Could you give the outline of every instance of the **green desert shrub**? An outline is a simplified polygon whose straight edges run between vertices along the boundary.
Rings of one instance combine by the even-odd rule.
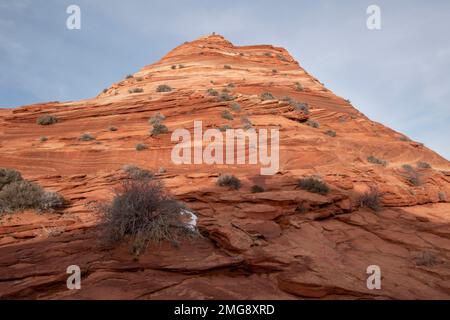
[[[307,178],[303,178],[298,181],[297,187],[310,192],[324,195],[328,194],[330,190],[326,183],[318,179],[311,177]]]
[[[176,65],[172,65],[171,68],[171,69],[175,70],[173,69],[176,69]]]
[[[379,211],[381,208],[381,204],[380,197],[379,193],[377,189],[370,189],[370,190],[361,195],[359,199],[359,203],[361,207],[366,207],[371,209],[375,211]]]
[[[429,251],[422,251],[424,252],[420,252],[414,259],[417,266],[431,267],[439,263],[439,261],[435,254]]]
[[[417,186],[421,184],[421,177],[420,173],[415,170],[412,166],[408,164],[404,164],[402,167],[403,170],[401,174],[408,182],[414,186]]]
[[[417,167],[421,169],[430,169],[431,167],[431,165],[429,163],[421,161],[420,160],[417,164]]]
[[[159,85],[156,90],[158,92],[168,92],[172,91],[172,88],[170,86],[163,84],[164,85]]]
[[[242,117],[241,118],[241,122],[243,126],[243,129],[248,130],[253,128],[253,125],[250,119],[246,116]]]
[[[235,112],[239,112],[241,111],[241,107],[239,103],[233,102],[231,105],[231,109]]]
[[[59,208],[63,208],[65,204],[65,200],[59,193],[55,192],[44,191],[41,195],[40,204],[39,209],[42,211],[54,211],[54,210]]]
[[[308,119],[306,123],[309,126],[313,128],[320,128],[320,123],[312,119]]]
[[[219,92],[216,90],[211,88],[207,90],[207,94],[211,96],[219,96]]]
[[[142,179],[151,179],[155,176],[154,175],[151,171],[144,169],[134,165],[129,164],[123,166],[122,170],[127,174],[128,178],[137,180]]]
[[[218,186],[225,187],[229,187],[229,188],[237,190],[241,188],[241,183],[239,179],[233,175],[221,174],[223,175],[220,175],[216,182]]]
[[[140,93],[144,91],[144,89],[142,88],[132,88],[127,91],[131,94],[136,93]]]
[[[110,126],[108,129],[108,130],[113,132],[118,130],[117,127],[113,126]]]
[[[266,190],[262,187],[258,185],[253,185],[251,188],[251,192],[254,193],[260,193],[265,191]]]
[[[440,202],[445,202],[447,197],[446,198],[446,194],[443,192],[439,192],[438,194],[438,198]]]
[[[153,124],[151,129],[150,131],[150,135],[153,136],[158,136],[159,134],[163,134],[168,132],[168,130],[167,126],[161,123],[158,122]]]
[[[336,132],[333,130],[328,130],[324,133],[327,135],[331,137],[336,137]]]
[[[149,119],[149,123],[152,125],[156,124],[154,123],[159,123],[163,122],[166,118],[164,115],[158,112],[156,114]]]
[[[34,209],[40,211],[54,211],[52,210],[63,208],[65,204],[64,198],[56,192],[45,191],[41,186],[27,180],[22,179],[21,175],[17,171],[13,172],[8,169],[10,173],[6,173],[6,176],[2,176],[2,183],[4,183],[0,191],[0,213],[10,213],[18,211],[22,211],[28,209]]]
[[[149,243],[159,243],[165,241],[178,245],[181,240],[190,237],[195,237],[198,233],[196,227],[189,224],[184,221],[184,216],[187,210],[185,206],[168,196],[159,182],[155,180],[135,180],[131,179],[123,182],[120,188],[116,190],[116,194],[111,202],[100,207],[103,214],[102,223],[102,237],[107,243],[114,244],[123,241],[130,241],[132,250],[135,255],[141,254],[147,247]]]
[[[149,119],[149,122],[152,126],[150,133],[151,136],[156,136],[160,134],[166,133],[169,131],[168,130],[167,126],[162,123],[165,119],[165,116],[158,112],[154,116]]]
[[[218,101],[221,102],[231,101],[235,99],[235,97],[231,95],[227,92],[222,92],[218,97]]]
[[[276,98],[269,92],[265,92],[260,95],[261,100],[265,101],[266,100],[273,100]]]
[[[93,136],[89,133],[83,133],[79,138],[79,140],[84,141],[88,141],[95,140],[95,137]]]
[[[58,120],[56,116],[47,114],[40,116],[37,120],[37,124],[42,125],[50,125],[58,122]]]
[[[228,125],[223,125],[219,127],[219,129],[221,132],[225,132],[227,130],[232,129],[232,127]]]
[[[227,110],[223,110],[221,114],[221,117],[227,120],[232,120],[234,119],[232,114]]]
[[[48,138],[46,136],[42,136],[39,138],[40,142],[44,142],[48,141]]]
[[[7,185],[13,182],[22,181],[23,179],[20,172],[16,170],[12,169],[4,168],[0,168],[0,190],[6,185]]]
[[[289,61],[282,55],[280,54],[277,54],[277,58],[282,61],[285,62]]]
[[[163,174],[167,172],[167,171],[164,167],[160,167],[158,170],[158,174]]]
[[[305,114],[309,114],[310,113],[309,110],[309,105],[306,103],[300,102],[296,102],[294,106],[297,111],[301,111],[305,113]]]
[[[301,92],[302,90],[303,92],[304,88],[303,86],[300,82],[296,82],[295,86],[296,90]]]
[[[382,159],[376,158],[376,157],[372,155],[367,158],[367,161],[373,164],[375,164],[385,166],[387,165],[387,161]]]
[[[148,149],[148,146],[147,145],[142,143],[138,143],[137,145],[136,143],[135,149],[138,151],[142,151]]]
[[[130,79],[133,78],[133,75],[129,74],[126,76],[126,79]]]
[[[141,77],[137,77],[134,79],[138,82],[143,81],[143,78]]]

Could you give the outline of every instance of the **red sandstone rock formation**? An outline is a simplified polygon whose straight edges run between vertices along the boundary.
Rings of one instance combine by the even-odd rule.
[[[20,170],[25,178],[38,182],[47,189],[60,192],[70,203],[63,212],[40,214],[30,211],[2,216],[0,222],[0,297],[44,299],[62,298],[113,299],[263,299],[334,298],[401,299],[450,298],[450,203],[450,163],[431,150],[378,123],[373,122],[342,98],[337,96],[299,66],[285,49],[266,45],[237,47],[217,34],[180,45],[156,63],[145,67],[132,77],[116,83],[93,99],[62,103],[52,102],[0,111],[0,166]],[[98,213],[89,204],[112,199],[113,189],[124,177],[120,167],[130,163],[155,171],[162,166],[167,170],[157,176],[173,195],[198,213],[198,224],[205,237],[182,243],[179,249],[168,244],[152,245],[138,259],[131,255],[127,243],[112,249],[103,247],[97,240]],[[178,128],[192,129],[194,120],[202,120],[205,127],[218,127],[225,124],[241,128],[240,115],[247,115],[255,128],[280,128],[280,171],[274,176],[259,176],[259,167],[251,165],[190,165],[175,166],[169,158],[172,147],[170,132]],[[219,91],[226,87],[242,108],[232,121],[221,118],[221,113],[231,105],[205,93],[210,87]],[[328,195],[315,194],[295,188],[299,177],[318,175],[332,188]],[[379,189],[383,206],[379,213],[359,206],[360,194],[371,188]],[[66,266],[78,264],[83,272],[81,290],[67,290],[66,285]],[[164,113],[169,133],[151,137],[147,120],[157,112]],[[366,286],[366,267],[379,264],[382,272],[382,290],[369,290]],[[215,186],[217,176],[224,172],[236,175],[244,185],[238,192]],[[411,184],[403,173],[402,164],[414,165],[419,161],[430,163],[431,169],[416,169],[422,182],[418,185]],[[37,126],[36,119],[45,113],[58,116],[59,122],[49,126]],[[309,113],[298,111],[286,101],[285,96],[309,105]],[[371,155],[389,161],[386,167],[369,163],[366,158]],[[92,141],[79,141],[79,135],[90,132],[96,139]],[[267,192],[250,193],[255,182],[263,186]],[[277,99],[262,101],[259,95],[270,91]],[[174,89],[170,92],[157,92],[157,86],[166,84]],[[137,143],[147,143],[148,149],[139,152],[134,149]],[[307,125],[307,119],[320,123],[319,129]],[[39,136],[48,136],[48,141],[40,143]],[[324,133],[329,130],[336,132],[335,138]],[[134,88],[142,88],[142,92],[130,93]],[[118,131],[107,130],[114,125]]]

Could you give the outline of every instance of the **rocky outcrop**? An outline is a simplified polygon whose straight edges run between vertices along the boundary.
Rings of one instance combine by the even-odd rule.
[[[70,102],[37,104],[0,112],[0,166],[20,170],[25,178],[64,195],[70,205],[61,212],[40,214],[30,211],[0,216],[0,298],[75,299],[182,299],[434,299],[450,297],[449,257],[450,253],[450,165],[448,161],[419,143],[368,119],[343,98],[338,97],[305,71],[284,49],[271,46],[235,46],[218,34],[183,44],[154,64],[145,67],[131,77],[112,85],[93,99]],[[139,257],[133,256],[127,243],[111,248],[98,241],[98,223],[100,215],[95,209],[95,203],[111,200],[114,188],[124,177],[121,167],[130,163],[154,171],[172,195],[196,212],[202,237],[181,243],[179,248],[166,243],[151,246]],[[222,127],[242,128],[244,116],[253,128],[278,128],[280,132],[280,165],[278,173],[272,176],[261,176],[257,165],[175,165],[170,157],[173,145],[169,134],[179,127],[193,131],[194,120],[202,121],[205,128]],[[298,179],[308,176],[320,177],[331,189],[325,196],[297,188]],[[82,290],[67,290],[66,267],[77,264],[82,269]],[[169,133],[150,137],[148,119],[158,112],[163,113]],[[217,186],[216,180],[220,173],[234,174],[242,181],[242,187],[238,192]],[[377,189],[383,208],[377,212],[361,206],[361,194]],[[379,265],[382,275],[381,290],[369,290],[366,285],[369,265]],[[44,113],[58,117],[58,123],[40,127],[35,120]],[[368,162],[369,155],[388,162],[386,166]],[[405,163],[413,167],[415,180],[402,168]],[[96,139],[82,142],[79,136],[88,132]],[[251,187],[256,184],[264,188],[265,192],[251,193]],[[171,86],[171,92],[157,92],[159,85]],[[270,92],[274,98],[266,101],[260,97],[263,92]],[[145,143],[149,148],[136,152],[137,143]],[[232,120],[221,117],[225,109],[233,115]],[[207,89],[217,90],[218,96],[208,94]],[[429,166],[417,166],[417,162],[427,162]]]

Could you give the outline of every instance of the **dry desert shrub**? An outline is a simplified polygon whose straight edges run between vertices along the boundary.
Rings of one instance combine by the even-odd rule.
[[[47,115],[40,116],[37,120],[37,124],[42,125],[50,125],[58,122],[58,118],[56,116],[47,114]]]
[[[145,250],[149,243],[159,243],[163,241],[168,241],[173,244],[177,245],[181,239],[190,236],[195,236],[198,232],[183,221],[183,210],[187,210],[182,204],[171,198],[164,191],[160,182],[153,180],[135,180],[131,179],[123,182],[120,188],[116,190],[115,196],[111,202],[99,207],[103,214],[102,227],[102,236],[105,241],[109,243],[116,243],[125,240],[130,240],[132,245],[132,250],[137,256]]]
[[[239,179],[233,175],[223,174],[217,179],[217,185],[223,187],[228,187],[231,189],[237,190],[241,188],[241,183]]]
[[[330,190],[326,183],[318,179],[311,177],[307,178],[303,178],[298,181],[297,187],[310,192],[324,195],[328,194]]]

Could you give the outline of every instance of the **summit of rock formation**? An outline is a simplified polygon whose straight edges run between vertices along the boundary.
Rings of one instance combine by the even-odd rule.
[[[93,98],[79,101],[41,103],[0,111],[0,167],[16,169],[26,178],[63,195],[69,202],[65,209],[54,214],[29,211],[0,215],[0,298],[65,299],[264,299],[332,298],[345,299],[450,299],[450,163],[424,145],[369,119],[348,101],[332,92],[305,70],[285,49],[267,45],[235,46],[222,36],[213,34],[178,46],[160,60],[113,84]],[[107,249],[97,240],[100,215],[94,204],[111,200],[116,186],[125,178],[122,166],[132,164],[153,171],[171,194],[197,213],[202,237],[181,243],[179,249],[167,243],[150,245],[139,257],[132,256],[126,243]],[[194,121],[202,121],[204,128],[242,128],[242,117],[248,118],[254,128],[277,128],[280,134],[279,169],[275,175],[262,176],[256,165],[175,165],[171,160],[171,133],[180,127],[193,131]],[[316,194],[297,188],[298,180],[307,177],[318,177],[330,187],[328,195]],[[66,286],[66,267],[77,264],[82,269],[82,290],[68,290]],[[148,119],[159,112],[164,115],[168,133],[150,136]],[[216,185],[217,176],[224,173],[233,174],[242,181],[242,189],[230,190]],[[381,290],[367,289],[367,268],[372,265],[380,266],[382,276]],[[381,204],[379,212],[361,205],[361,197],[371,190],[377,190]],[[43,127],[35,122],[43,115],[54,115],[59,121]],[[233,113],[232,121],[221,116],[226,109]],[[252,185],[260,185],[265,192],[252,193]],[[90,141],[79,140],[85,132],[95,137]],[[148,146],[144,151],[135,150],[138,143]],[[263,93],[270,93],[273,98],[263,99]],[[239,104],[240,110],[231,109],[233,103]],[[157,90],[161,85],[172,90]],[[221,93],[233,97],[221,99]]]

